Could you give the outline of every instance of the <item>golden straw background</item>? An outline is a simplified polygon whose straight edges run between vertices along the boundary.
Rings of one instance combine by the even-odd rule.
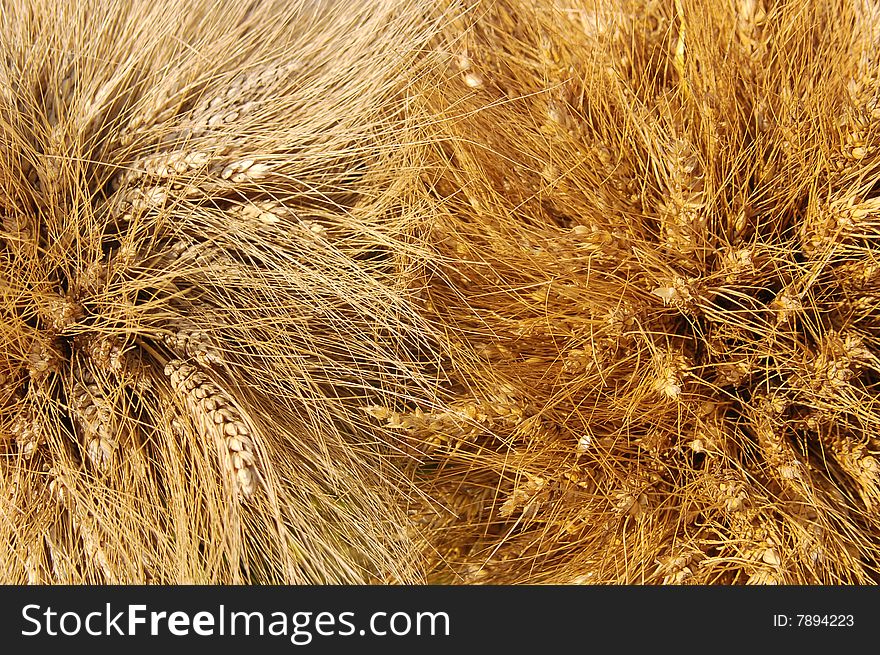
[[[880,6],[872,0],[392,0],[282,1],[0,0],[0,581],[7,583],[300,583],[873,584],[880,580],[880,106]]]

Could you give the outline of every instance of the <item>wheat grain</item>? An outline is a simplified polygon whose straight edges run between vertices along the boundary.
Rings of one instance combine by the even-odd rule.
[[[164,337],[164,342],[180,356],[191,358],[204,367],[223,364],[224,358],[208,334],[198,328],[192,322],[185,319],[177,319],[171,323],[170,328],[174,331]]]
[[[32,457],[40,446],[45,444],[48,432],[43,424],[41,417],[35,415],[32,408],[28,407],[20,410],[18,414],[13,418],[9,430],[14,439],[19,450],[24,457]]]
[[[110,335],[83,335],[73,339],[78,349],[87,356],[89,361],[95,365],[97,369],[121,375],[126,367],[126,348],[117,337]]]
[[[73,414],[81,430],[86,454],[94,467],[106,472],[111,468],[118,445],[113,437],[115,433],[113,422],[113,410],[111,399],[107,398],[91,373],[87,370],[80,369],[78,379],[73,386]]]

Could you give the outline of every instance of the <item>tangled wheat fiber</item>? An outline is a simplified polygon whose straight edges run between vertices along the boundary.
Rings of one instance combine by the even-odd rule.
[[[880,579],[880,102],[880,6],[869,0],[442,0],[191,2],[0,0],[0,544],[0,580],[13,583],[413,583],[866,584]]]

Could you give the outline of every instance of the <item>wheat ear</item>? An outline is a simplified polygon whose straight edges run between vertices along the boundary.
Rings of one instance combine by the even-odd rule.
[[[235,407],[229,394],[212,382],[202,369],[179,360],[171,360],[165,367],[164,371],[176,393],[182,401],[194,422],[206,437],[210,436],[216,440],[222,463],[232,476],[233,482],[240,496],[246,498],[252,495],[260,478],[256,463],[252,430],[247,424],[239,410]]]

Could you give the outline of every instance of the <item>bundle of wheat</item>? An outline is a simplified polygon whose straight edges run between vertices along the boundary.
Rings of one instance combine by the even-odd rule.
[[[164,3],[30,0],[0,4],[0,317],[0,541],[7,545],[0,574],[8,582],[293,582],[868,583],[880,574],[880,402],[880,152],[876,147],[880,11],[868,0],[541,0],[427,0]]]
[[[880,13],[870,2],[739,2],[627,0],[472,3],[431,44],[447,58],[446,71],[418,87],[427,162],[420,202],[433,203],[432,229],[425,236],[423,308],[470,355],[449,366],[455,413],[413,409],[384,419],[425,447],[418,481],[438,503],[417,508],[436,553],[431,574],[436,579],[500,582],[695,583],[864,583],[878,580],[880,529],[876,509],[880,497],[878,271],[877,41]]]
[[[0,576],[7,582],[411,582],[423,579],[422,556],[405,534],[404,500],[412,493],[399,471],[383,463],[384,449],[359,408],[406,394],[428,399],[434,392],[431,332],[400,290],[390,257],[412,217],[392,211],[398,185],[408,178],[388,165],[408,121],[399,103],[431,27],[413,2],[362,3],[150,3],[33,1],[0,4],[3,37],[0,58],[0,344],[0,541],[5,545]]]

